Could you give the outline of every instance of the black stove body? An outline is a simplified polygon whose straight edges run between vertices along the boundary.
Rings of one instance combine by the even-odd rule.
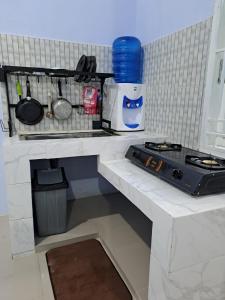
[[[215,157],[187,148],[185,148],[180,145],[168,144],[172,147],[166,147],[164,143],[159,149],[154,147],[159,144],[147,143],[144,145],[135,145],[130,147],[125,156],[133,163],[150,173],[155,175],[176,187],[194,196],[206,195],[225,192],[225,160]],[[214,165],[207,165],[211,159]]]

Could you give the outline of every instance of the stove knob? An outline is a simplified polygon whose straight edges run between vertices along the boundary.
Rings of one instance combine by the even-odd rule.
[[[181,170],[175,169],[174,168],[172,175],[175,179],[182,179],[183,175],[183,172]]]

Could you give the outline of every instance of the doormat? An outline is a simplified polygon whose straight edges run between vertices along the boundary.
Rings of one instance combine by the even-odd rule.
[[[56,300],[132,300],[132,296],[125,284],[101,245],[98,241],[93,239],[53,249],[47,252],[47,261],[52,285],[54,294]]]

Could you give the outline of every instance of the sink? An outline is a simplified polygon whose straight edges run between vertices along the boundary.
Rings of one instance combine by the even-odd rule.
[[[19,136],[22,138],[20,139],[29,140],[38,140],[57,139],[76,138],[80,138],[97,137],[103,137],[118,136],[118,134],[115,134],[115,133],[102,130],[97,130],[95,131],[80,132],[66,133],[61,133],[35,134],[26,134]]]

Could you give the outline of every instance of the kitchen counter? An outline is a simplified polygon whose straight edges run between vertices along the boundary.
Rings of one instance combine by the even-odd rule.
[[[105,161],[115,159],[120,159],[124,157],[128,147],[132,144],[142,143],[147,140],[158,141],[164,140],[166,136],[153,135],[143,132],[136,133],[130,133],[119,136],[102,137],[74,138],[43,140],[20,140],[17,136],[10,138],[5,138],[4,143],[4,161],[6,184],[6,189],[8,201],[10,224],[12,254],[14,255],[28,252],[34,250],[34,241],[33,218],[31,189],[30,160],[60,158],[98,155],[100,159]]]
[[[34,239],[30,167],[30,160],[70,157],[95,155],[99,156],[98,165],[98,171],[104,177],[122,193],[153,222],[150,265],[149,292],[149,299],[154,300],[183,299],[190,300],[224,300],[225,274],[225,194],[195,198],[177,189],[134,165],[124,157],[128,147],[132,144],[140,144],[146,141],[165,141],[165,136],[156,135],[140,132],[141,133],[126,134],[119,136],[88,138],[29,141],[20,140],[16,137],[4,139],[4,157],[6,177],[6,182],[10,220],[11,247],[13,255],[34,251]]]
[[[207,212],[213,210],[225,209],[225,194],[221,194],[197,197],[194,197],[174,187],[156,176],[154,176],[139,168],[126,159],[116,160],[103,162],[101,161],[99,165],[99,172],[111,181],[119,178],[124,182],[119,188],[121,189],[125,187],[133,189],[140,193],[142,197],[144,206],[141,210],[151,219],[152,218],[151,207],[151,203],[155,205],[165,213],[174,218],[178,218],[188,216],[192,216],[196,214]],[[140,205],[140,201],[135,204],[136,206]],[[116,180],[114,184],[117,184]]]
[[[153,300],[180,299],[189,299],[220,300],[224,299],[225,270],[225,194],[200,197],[193,197],[177,189],[165,182],[139,168],[126,159],[119,160],[105,161],[99,161],[98,169],[100,173],[146,215],[153,223],[150,270],[149,299]]]
[[[165,139],[165,136],[149,134],[144,132],[138,132],[136,133],[130,133],[119,136],[101,137],[54,139],[48,140],[20,140],[18,136],[10,138],[6,138],[3,145],[4,151],[4,157],[6,180],[6,185],[25,183],[30,183],[31,180],[30,175],[30,160],[59,158],[95,155],[100,155],[102,160],[119,159],[124,157],[129,145],[134,144],[142,143],[147,140],[161,141]]]

